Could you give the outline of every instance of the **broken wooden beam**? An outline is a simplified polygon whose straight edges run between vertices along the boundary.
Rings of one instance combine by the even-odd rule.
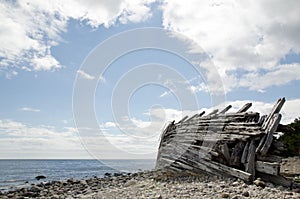
[[[230,155],[227,143],[223,143],[225,144],[220,145],[220,151],[223,156],[228,164],[230,160]]]
[[[225,114],[228,110],[232,108],[232,105],[228,105],[228,106],[218,113],[221,114]]]
[[[180,120],[177,124],[179,124],[185,121],[188,117],[189,116],[186,116]]]
[[[250,142],[247,156],[245,166],[245,171],[251,174],[253,178],[252,181],[255,177],[255,152],[256,148],[254,142],[254,140],[250,140],[252,141]]]
[[[246,104],[239,110],[236,112],[239,113],[246,112],[252,105],[252,103],[248,103]]]
[[[278,175],[279,174],[279,170],[280,164],[275,162],[270,162],[256,161],[255,165],[255,169],[260,172],[263,173],[274,175]]]
[[[281,114],[276,113],[272,118],[272,121],[271,119],[270,124],[266,131],[267,134],[264,145],[262,147],[260,150],[260,154],[262,155],[266,155],[272,143],[273,139],[273,135],[276,130],[281,119]]]
[[[241,141],[237,143],[234,148],[230,157],[230,162],[228,163],[232,166],[236,166],[239,167],[241,163],[241,159],[244,147],[245,147],[245,143],[242,141]]]
[[[265,120],[263,124],[262,123],[262,128],[265,129],[267,128],[274,115],[277,113],[279,113],[282,107],[285,102],[285,98],[280,98],[274,106],[272,110]]]

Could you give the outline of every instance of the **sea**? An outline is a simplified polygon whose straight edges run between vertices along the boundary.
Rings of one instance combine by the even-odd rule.
[[[130,173],[154,169],[155,165],[155,160],[150,159],[144,160],[117,160],[112,160],[0,160],[0,191],[4,192],[10,190],[29,186],[37,183],[58,180],[66,180],[70,178],[78,179],[82,179],[95,177],[104,177],[104,173],[111,173],[111,174],[123,172]],[[46,177],[45,179],[37,180],[36,181],[35,177],[41,175]]]

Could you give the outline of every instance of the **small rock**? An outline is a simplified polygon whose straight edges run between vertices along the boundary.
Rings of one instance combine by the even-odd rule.
[[[160,194],[157,199],[162,199],[162,196]]]
[[[232,186],[238,186],[240,184],[238,183],[240,182],[236,181],[232,183]]]
[[[285,195],[293,195],[293,193],[291,192],[284,192]]]
[[[269,188],[274,188],[275,187],[273,183],[268,182],[267,184],[266,182],[266,186],[271,187]]]
[[[118,177],[124,175],[121,173],[114,173],[114,177]]]
[[[35,179],[38,180],[42,179],[46,179],[46,176],[42,175],[38,175],[40,176],[36,176]]]
[[[11,193],[6,196],[9,198],[13,198],[15,196],[13,195],[15,194]]]
[[[224,198],[229,198],[229,194],[227,193],[222,193],[221,197]]]
[[[41,190],[41,188],[35,185],[36,186],[32,186],[30,189],[31,192],[40,192]]]
[[[37,197],[38,195],[38,193],[30,192],[31,191],[27,192],[26,192],[22,194],[22,196],[27,197]]]
[[[124,186],[127,187],[132,186],[136,184],[136,181],[134,180],[130,180],[126,182]]]
[[[53,199],[59,199],[59,196],[58,195],[54,195],[50,198]]]
[[[80,180],[80,184],[87,185],[87,184],[86,180]]]
[[[253,182],[256,186],[263,187],[263,189],[266,185],[264,181],[263,181],[259,178],[258,178]]]
[[[241,194],[245,197],[249,197],[250,195],[248,191],[246,191]]]
[[[295,193],[300,193],[300,189],[298,188],[293,190]],[[0,193],[0,195],[1,195],[1,194]]]

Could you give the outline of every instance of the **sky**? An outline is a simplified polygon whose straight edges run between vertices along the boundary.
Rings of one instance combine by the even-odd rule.
[[[283,116],[281,123],[286,124],[300,116],[300,9],[300,0],[263,0],[259,1],[245,0],[215,0],[211,1],[199,0],[182,1],[178,0],[115,0],[111,1],[85,0],[46,1],[4,0],[0,2],[0,91],[0,159],[88,159],[155,158],[160,135],[167,122],[174,120],[178,121],[186,115],[190,116],[203,110],[208,112],[217,107],[221,108],[229,104],[233,105],[232,113],[248,102],[254,103],[250,110],[265,114],[269,112],[277,99],[283,97],[287,100],[281,112]]]

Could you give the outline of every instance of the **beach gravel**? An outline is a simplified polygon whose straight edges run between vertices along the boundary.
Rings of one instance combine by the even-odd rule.
[[[262,199],[267,198],[300,199],[300,194],[297,190],[293,190],[279,186],[264,182],[260,179],[256,179],[255,183],[247,184],[240,180],[205,175],[193,176],[173,176],[168,173],[162,172],[147,171],[138,173],[126,174],[103,178],[94,178],[78,180],[74,179],[69,179],[63,182],[57,181],[42,183],[26,188],[0,193],[0,198],[50,198],[54,199],[63,198],[83,198],[88,199],[105,198],[155,198],[157,199],[172,198],[254,198]]]

